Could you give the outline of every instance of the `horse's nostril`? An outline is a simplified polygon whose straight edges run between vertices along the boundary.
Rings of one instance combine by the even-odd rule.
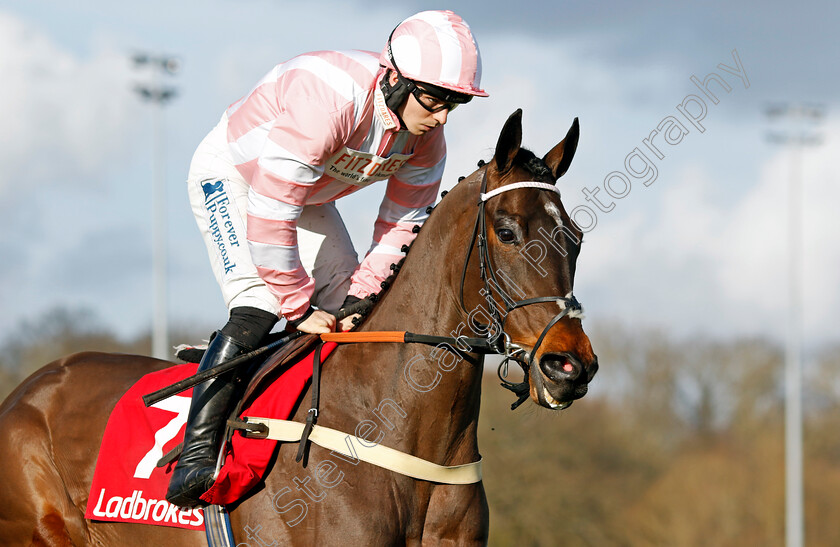
[[[555,381],[574,381],[580,376],[582,368],[578,362],[569,356],[561,354],[548,354],[543,356],[540,362],[540,367],[545,374],[551,379]]]
[[[599,366],[597,357],[596,356],[593,362],[588,368],[588,377],[587,381],[591,381],[598,370]]]

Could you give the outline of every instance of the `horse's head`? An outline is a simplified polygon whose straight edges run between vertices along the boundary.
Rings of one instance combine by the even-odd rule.
[[[480,274],[464,285],[464,293],[484,299],[484,305],[489,306],[506,339],[507,351],[525,368],[527,385],[507,385],[520,395],[520,402],[529,396],[540,405],[554,409],[566,408],[575,400],[586,394],[590,382],[598,369],[597,358],[581,325],[581,309],[573,295],[575,269],[583,234],[571,220],[564,207],[554,183],[567,171],[575,152],[579,134],[577,118],[564,139],[541,159],[521,146],[521,110],[517,110],[507,121],[500,135],[493,160],[469,178],[482,186],[478,218],[474,231],[475,251],[469,260],[470,270],[480,269]]]

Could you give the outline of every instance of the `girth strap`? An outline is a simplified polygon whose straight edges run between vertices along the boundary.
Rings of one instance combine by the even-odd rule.
[[[318,415],[320,387],[321,351],[324,343],[319,343],[315,350],[313,358],[312,388],[311,386],[312,395],[311,406],[307,413],[306,423],[300,438],[300,445],[296,457],[296,462],[300,462],[308,454],[307,450],[309,438]],[[304,460],[302,464],[305,468],[308,461]]]
[[[352,435],[333,429],[317,425],[312,427],[309,437],[310,441],[328,450],[339,452],[350,458],[357,459],[417,479],[446,484],[471,484],[482,480],[481,464],[482,460],[457,466],[443,466],[394,449],[377,444],[373,446],[367,446],[361,442],[355,443]],[[234,422],[234,427],[245,430],[248,437],[266,438],[284,442],[299,442],[305,426],[301,422],[255,417],[245,417],[246,422]],[[355,451],[347,454],[349,446],[350,442]]]

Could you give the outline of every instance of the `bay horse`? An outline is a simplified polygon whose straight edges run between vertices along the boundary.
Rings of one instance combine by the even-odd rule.
[[[581,324],[572,290],[582,234],[570,219],[553,185],[568,168],[579,140],[577,119],[567,136],[541,160],[521,146],[521,113],[519,109],[505,122],[492,160],[458,183],[435,207],[410,249],[398,275],[358,329],[362,332],[401,329],[417,333],[461,337],[494,329],[504,352],[517,355],[526,375],[520,393],[542,407],[561,410],[583,395],[599,364]],[[137,524],[92,522],[84,519],[97,452],[110,410],[139,377],[172,364],[147,357],[87,352],[72,355],[49,364],[23,382],[0,407],[0,545],[117,545],[121,546],[206,545],[202,532]],[[243,501],[228,509],[238,545],[482,545],[488,542],[488,507],[482,484],[452,485],[419,480],[340,456],[311,444],[306,468],[295,463],[297,445],[281,444],[266,477]],[[417,344],[364,343],[340,345],[322,367],[319,424],[447,466],[478,461],[477,428],[483,360],[476,354]],[[306,404],[297,407],[293,420],[303,421],[307,413]]]

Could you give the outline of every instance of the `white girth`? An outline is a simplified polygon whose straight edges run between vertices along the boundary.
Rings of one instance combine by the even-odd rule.
[[[417,479],[446,484],[471,484],[482,480],[481,460],[466,464],[454,466],[442,466],[379,444],[372,446],[366,446],[362,443],[353,443],[356,450],[355,458],[404,475]],[[304,423],[269,418],[247,417],[247,422],[265,425],[269,429],[266,438],[284,442],[299,442],[304,428]],[[348,448],[347,440],[351,435],[326,427],[314,425],[308,440],[324,448],[345,454]],[[348,453],[347,457],[354,457]]]

